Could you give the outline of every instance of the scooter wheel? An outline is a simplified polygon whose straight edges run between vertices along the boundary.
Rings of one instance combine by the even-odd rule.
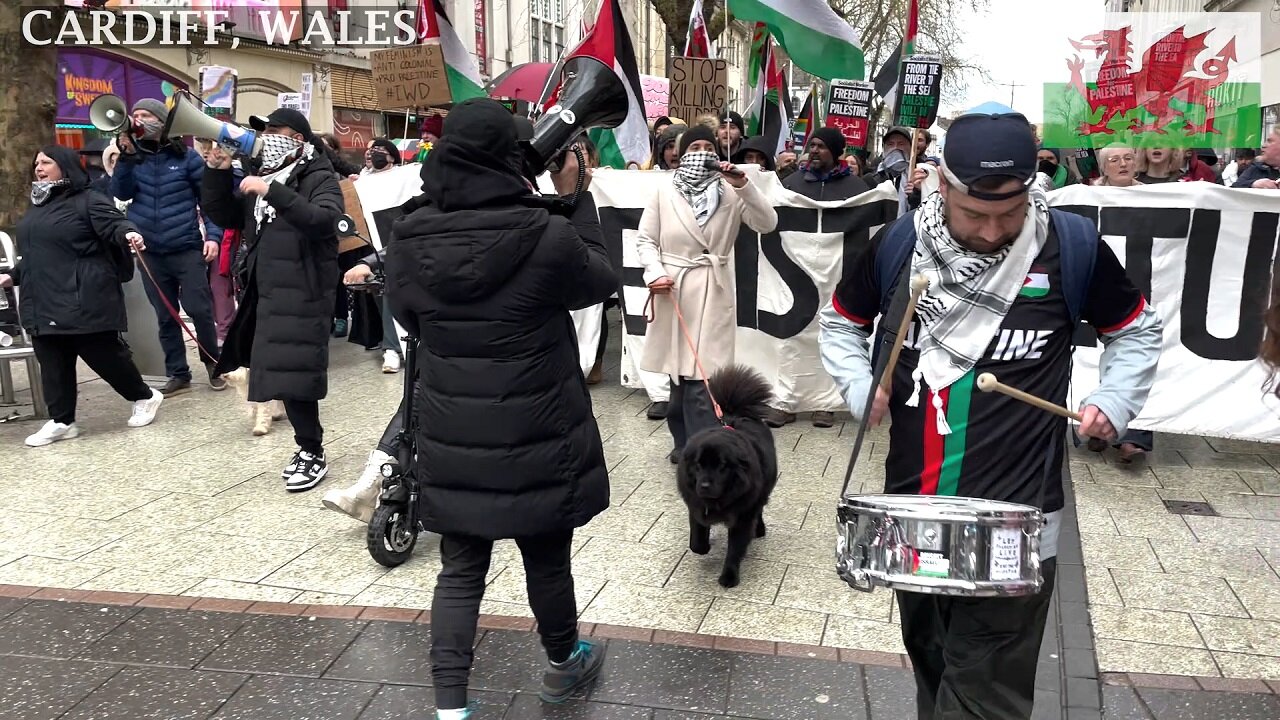
[[[369,523],[367,533],[367,548],[374,560],[385,567],[394,568],[408,560],[416,543],[417,537],[417,528],[411,526],[403,505],[384,503],[377,507]]]

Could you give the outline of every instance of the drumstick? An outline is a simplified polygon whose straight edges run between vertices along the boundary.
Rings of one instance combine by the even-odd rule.
[[[880,385],[887,395],[891,390],[893,373],[912,321],[919,298],[928,287],[930,281],[923,275],[915,275],[910,282],[911,293],[883,374]]]
[[[1078,413],[1025,392],[1000,383],[993,373],[983,373],[978,376],[976,383],[979,389],[984,392],[998,392],[1051,413],[1078,421],[1083,422],[1082,416]]]

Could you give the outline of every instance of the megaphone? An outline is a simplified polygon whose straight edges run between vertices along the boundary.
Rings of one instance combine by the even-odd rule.
[[[582,130],[595,127],[612,128],[622,124],[629,110],[627,91],[623,83],[611,68],[593,57],[577,56],[566,60],[563,68],[560,94],[555,105],[549,108],[535,125],[533,137],[525,145],[525,156],[530,169],[536,175],[541,175],[553,159],[570,144]]]
[[[110,133],[119,133],[132,125],[131,133],[135,135],[141,135],[141,128],[133,122],[125,102],[122,98],[113,94],[102,94],[92,102],[89,108],[89,118],[92,125],[100,131]]]
[[[200,138],[207,138],[224,148],[249,157],[255,157],[261,152],[262,140],[254,130],[233,123],[223,122],[211,117],[204,112],[187,91],[178,91],[167,101],[168,115],[161,138],[190,135]]]

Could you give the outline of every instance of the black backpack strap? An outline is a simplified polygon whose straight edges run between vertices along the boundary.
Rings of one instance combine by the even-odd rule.
[[[874,363],[871,383],[856,437],[840,494],[841,499],[845,496],[867,431],[870,413],[875,399],[877,389],[886,370],[889,355],[896,338],[911,294],[909,279],[911,262],[903,262],[898,272],[897,288],[892,295],[887,312],[882,315],[879,323],[880,331],[875,333],[871,355]],[[884,291],[889,290],[886,285]]]

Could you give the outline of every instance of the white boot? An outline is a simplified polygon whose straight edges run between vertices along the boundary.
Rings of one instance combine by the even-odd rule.
[[[374,450],[370,455],[362,473],[356,482],[348,488],[329,490],[322,499],[323,505],[329,509],[340,512],[367,524],[371,519],[377,504],[382,482],[381,468],[384,464],[394,462],[394,458],[379,450]]]
[[[263,436],[269,433],[273,420],[270,407],[270,403],[253,403],[253,418],[254,422],[252,432],[256,436]]]

